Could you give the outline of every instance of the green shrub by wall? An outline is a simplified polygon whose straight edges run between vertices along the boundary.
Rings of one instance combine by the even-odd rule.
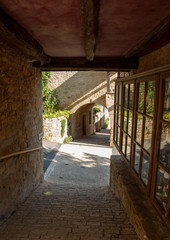
[[[61,137],[63,137],[65,132],[65,129],[66,121],[67,120],[63,119],[61,121]]]

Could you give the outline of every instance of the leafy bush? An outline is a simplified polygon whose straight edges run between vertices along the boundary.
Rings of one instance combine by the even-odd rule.
[[[105,120],[103,128],[106,129],[108,127],[109,119],[108,117],[106,120],[105,118]]]
[[[46,118],[57,118],[63,116],[67,118],[68,118],[73,114],[68,110],[58,110],[57,112],[53,113],[43,114],[43,117]]]
[[[72,136],[67,136],[64,140],[63,142],[66,143],[71,142],[73,140]]]
[[[100,107],[97,105],[96,104],[93,108],[93,110],[95,114],[99,112],[101,112]]]
[[[67,120],[63,119],[61,121],[61,137],[63,137],[65,132],[65,129],[66,121]]]

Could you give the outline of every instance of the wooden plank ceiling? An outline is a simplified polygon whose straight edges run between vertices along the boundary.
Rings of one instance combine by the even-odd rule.
[[[1,38],[9,44],[25,53],[35,66],[45,70],[64,70],[68,69],[73,70],[97,69],[108,70],[125,70],[137,68],[137,61],[138,57],[150,52],[170,42],[170,0],[113,0],[64,0],[60,1],[52,0],[0,0],[0,32]]]

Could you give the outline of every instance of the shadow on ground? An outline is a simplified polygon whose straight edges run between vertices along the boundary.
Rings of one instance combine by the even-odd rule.
[[[97,133],[94,135],[88,136],[82,137],[84,138],[74,140],[73,143],[83,143],[95,145],[110,146],[110,129],[103,129],[99,132],[95,132]]]

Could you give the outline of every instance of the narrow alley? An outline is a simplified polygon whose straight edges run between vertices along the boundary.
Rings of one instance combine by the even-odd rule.
[[[29,240],[44,239],[56,240],[60,239],[81,240],[85,240],[138,239],[136,235],[135,231],[121,205],[119,200],[113,195],[108,186],[109,178],[109,158],[111,153],[111,149],[108,145],[109,135],[105,132],[101,132],[93,136],[80,139],[68,144],[64,144],[60,147],[59,151],[53,159],[45,174],[45,180],[28,198],[25,202],[0,228],[0,240]]]

